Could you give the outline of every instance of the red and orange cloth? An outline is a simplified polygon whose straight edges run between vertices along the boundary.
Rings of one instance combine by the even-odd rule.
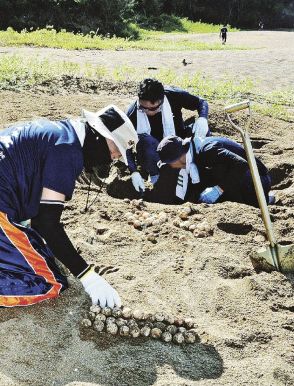
[[[52,253],[37,232],[30,228],[27,228],[10,221],[5,213],[0,212],[0,306],[4,307],[23,306],[31,305],[48,299],[57,297],[62,290],[67,288],[67,280],[60,272],[55,263]]]

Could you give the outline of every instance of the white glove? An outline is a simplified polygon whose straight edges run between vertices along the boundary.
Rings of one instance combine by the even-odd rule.
[[[117,292],[104,278],[97,274],[94,270],[89,270],[85,275],[80,278],[80,280],[85,290],[91,298],[93,304],[97,304],[103,307],[109,306],[107,307],[113,308],[115,305],[119,307],[121,306],[121,301],[119,296]]]
[[[139,172],[133,172],[131,176],[132,182],[132,183],[134,187],[137,192],[140,192],[140,190],[144,192],[145,190],[145,186],[144,181]]]
[[[204,138],[206,137],[209,130],[207,119],[203,117],[199,117],[195,122],[193,126],[192,132],[196,135],[193,136],[196,138]]]

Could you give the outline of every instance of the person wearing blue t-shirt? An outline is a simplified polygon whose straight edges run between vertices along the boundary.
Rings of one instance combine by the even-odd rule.
[[[139,137],[139,141],[137,145],[137,160],[130,158],[128,163],[129,169],[132,174],[132,181],[134,188],[138,191],[145,191],[144,181],[140,173],[137,168],[137,163],[143,174],[150,175],[151,184],[155,185],[159,177],[159,170],[157,165],[159,158],[156,149],[160,141],[165,137],[169,135],[177,135],[182,138],[189,137],[193,131],[196,137],[206,137],[209,133],[207,118],[208,118],[208,103],[203,99],[197,96],[192,95],[186,91],[176,87],[165,86],[156,79],[146,78],[139,84],[138,95],[138,99],[129,106],[127,113],[137,132]],[[182,114],[182,109],[187,109],[193,111],[197,110],[199,117],[192,126],[185,126]]]
[[[75,181],[84,168],[89,171],[100,165],[110,164],[113,159],[121,158],[127,163],[126,150],[138,141],[136,131],[127,116],[115,106],[109,106],[95,114],[85,110],[82,118],[57,121],[41,120],[15,125],[0,132],[0,139],[0,306],[9,307],[30,305],[51,298],[57,297],[61,291],[67,288],[67,280],[60,272],[54,261],[54,257],[61,261],[73,274],[81,280],[85,290],[91,298],[93,303],[111,307],[121,304],[118,293],[105,279],[98,275],[76,250],[69,239],[60,221],[65,201],[71,199],[75,186]],[[31,219],[31,227],[24,227],[21,222]]]

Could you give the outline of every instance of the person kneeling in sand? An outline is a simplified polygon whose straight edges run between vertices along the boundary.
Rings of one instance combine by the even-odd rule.
[[[76,250],[69,239],[60,220],[65,201],[71,199],[75,186],[75,181],[85,167],[89,171],[100,165],[109,164],[115,159],[122,158],[127,164],[126,151],[139,140],[135,129],[127,116],[115,106],[109,106],[95,114],[85,110],[82,118],[57,121],[39,120],[13,126],[2,131],[0,138],[0,232],[0,306],[9,307],[31,305],[56,296],[68,286],[66,277],[62,275],[54,261],[54,256],[67,267],[73,275],[80,279],[85,290],[92,299],[92,303],[110,307],[122,305],[118,293],[105,279],[98,275]],[[31,219],[31,227],[26,227],[21,224],[26,219]]]
[[[157,80],[152,78],[146,78],[139,84],[137,100],[132,103],[128,109],[127,114],[135,127],[139,137],[139,141],[137,145],[137,163],[134,159],[129,159],[129,169],[132,174],[132,182],[135,189],[139,192],[145,190],[145,186],[144,181],[139,171],[143,171],[142,175],[150,176],[151,183],[155,185],[159,177],[159,170],[157,163],[159,160],[156,149],[160,141],[165,137],[169,135],[177,135],[183,138],[189,137],[193,132],[196,137],[204,137],[210,134],[207,120],[208,116],[208,105],[207,101],[186,91],[176,87],[165,86]],[[197,112],[199,116],[192,125],[185,126],[182,115],[182,109],[186,109]]]
[[[247,160],[244,148],[236,142],[224,137],[208,137],[202,140],[190,138],[185,139],[175,136],[168,136],[161,141],[157,149],[160,160],[159,166],[168,165],[174,169],[180,169],[177,181],[176,189],[176,196],[182,200],[187,200],[187,195],[188,189],[193,196],[192,201],[202,203],[212,204],[225,201],[232,201],[247,204],[257,207],[258,203],[251,174]],[[257,165],[265,195],[268,204],[270,199],[269,194],[271,186],[271,179],[267,169],[263,163],[256,157]]]

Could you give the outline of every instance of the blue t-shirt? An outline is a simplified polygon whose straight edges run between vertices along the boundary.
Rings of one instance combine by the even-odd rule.
[[[12,221],[20,221],[37,216],[43,187],[56,191],[65,195],[67,200],[71,198],[75,185],[75,181],[83,169],[83,158],[82,147],[74,129],[68,120],[58,121],[39,120],[33,122],[17,125],[6,129],[0,132],[0,211],[5,212]]]

